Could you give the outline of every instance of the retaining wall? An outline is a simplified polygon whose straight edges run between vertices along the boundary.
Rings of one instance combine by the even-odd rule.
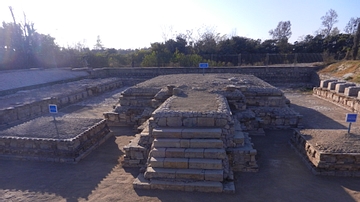
[[[70,104],[78,102],[83,100],[90,96],[102,93],[117,88],[122,87],[122,81],[118,80],[113,82],[112,82],[93,87],[88,87],[82,91],[74,92],[70,94],[64,95],[58,97],[46,98],[40,101],[38,101],[13,107],[5,108],[7,109],[0,110],[0,126],[15,123],[15,122],[28,120],[32,118],[38,117],[39,115],[49,113],[48,104],[56,104],[59,109]]]
[[[319,77],[316,72],[323,67],[295,67],[290,66],[286,67],[214,67],[205,69],[205,73],[225,73],[244,74],[248,74],[253,75],[273,85],[278,84],[290,84],[293,86],[303,86],[301,85],[318,86],[319,84]],[[136,78],[151,78],[162,75],[173,74],[202,74],[203,70],[199,68],[188,68],[182,67],[180,68],[176,67],[168,68],[158,67],[160,68],[152,67],[146,68],[101,68],[95,69],[91,72],[91,76],[103,78],[113,76],[111,77]]]

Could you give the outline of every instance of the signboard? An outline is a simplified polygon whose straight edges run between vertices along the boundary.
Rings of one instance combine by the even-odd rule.
[[[208,63],[199,63],[199,68],[208,68],[209,67]]]
[[[49,105],[49,112],[52,113],[58,113],[57,106],[58,105],[50,104]]]
[[[357,116],[357,114],[348,114],[350,113],[346,114],[346,122],[352,123],[356,122]]]

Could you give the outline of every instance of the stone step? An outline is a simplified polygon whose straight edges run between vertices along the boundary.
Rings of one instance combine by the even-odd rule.
[[[151,157],[148,162],[150,167],[161,168],[170,168],[191,169],[215,169],[220,170],[218,169],[223,169],[222,160],[220,159],[211,159],[191,158],[165,158]]]
[[[235,131],[234,137],[234,141],[237,145],[242,146],[244,145],[244,141],[245,137],[244,133],[240,131]]]
[[[219,182],[209,181],[191,181],[183,182],[185,181],[167,180],[155,179],[149,180],[145,179],[143,174],[141,172],[138,177],[134,180],[133,185],[134,188],[143,189],[154,189],[167,190],[188,191],[209,192],[211,192],[220,193],[224,191],[223,183]],[[229,193],[228,190],[225,190],[225,193]]]
[[[155,157],[166,158],[164,157],[173,158],[204,158],[221,159],[225,159],[226,157],[226,153],[225,149],[211,148],[205,148],[207,149],[201,148],[159,148],[155,147],[150,151],[150,155],[151,157]]]
[[[144,175],[146,179],[158,179],[162,178],[167,179],[182,179],[197,180],[204,181],[202,180],[211,181],[216,181],[220,182],[223,181],[223,170],[209,169],[210,170],[202,169],[177,169],[163,168],[147,167],[146,171]]]
[[[159,148],[164,147],[183,148],[223,148],[223,141],[219,139],[181,139],[177,138],[165,139],[160,138],[162,139],[154,139],[153,144],[154,147]]]
[[[163,138],[213,138],[218,139],[220,138],[222,133],[222,129],[220,128],[154,128],[152,131],[152,135],[156,138],[158,139]]]

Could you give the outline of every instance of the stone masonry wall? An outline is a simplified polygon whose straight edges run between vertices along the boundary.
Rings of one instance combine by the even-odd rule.
[[[253,75],[271,84],[292,84],[292,86],[301,85],[305,84],[311,86],[318,84],[318,76],[316,72],[320,67],[294,67],[290,66],[288,67],[213,67],[205,69],[205,73],[225,73],[244,74],[248,74]],[[183,67],[179,68],[174,67],[172,68],[164,68],[148,67],[146,68],[101,68],[95,69],[90,73],[94,77],[99,77],[103,78],[105,77],[114,76],[124,78],[153,78],[157,76],[163,75],[174,74],[188,74],[193,73],[202,74],[203,69],[197,68],[187,68]]]
[[[300,154],[308,164],[314,173],[319,175],[342,176],[349,176],[360,177],[360,154],[356,153],[325,153],[318,150],[313,145],[306,141],[306,140],[298,130],[294,130],[293,134],[290,141],[291,141],[292,145]]]
[[[0,158],[5,159],[21,159],[32,160],[75,163],[83,158],[110,137],[109,133],[110,131],[104,119],[75,137],[68,139],[54,139],[38,138],[16,137],[0,137]]]
[[[91,96],[121,87],[123,83],[119,80],[113,82],[107,83],[97,86],[87,88],[83,91],[75,92],[70,93],[72,94],[63,95],[56,97],[46,98],[40,101],[29,103],[14,107],[10,107],[2,110],[0,110],[0,126],[3,125],[10,124],[14,122],[28,120],[32,118],[38,117],[40,115],[44,114],[49,113],[48,104],[56,104],[60,108],[83,100]]]

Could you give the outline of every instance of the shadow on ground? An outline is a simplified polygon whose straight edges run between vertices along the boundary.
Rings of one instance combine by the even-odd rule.
[[[118,165],[118,159],[123,153],[119,148],[115,141],[115,137],[112,137],[83,160],[76,164],[69,164],[46,162],[20,161],[10,160],[0,160],[0,189],[5,189],[45,193],[53,193],[61,196],[69,201],[76,201],[80,198],[87,198],[103,179],[112,172],[115,166]]]
[[[180,201],[227,201],[231,202],[246,201],[300,201],[333,201],[352,202],[357,201],[347,192],[360,192],[360,187],[359,178],[351,178],[315,176],[311,172],[291,148],[289,142],[293,130],[266,130],[266,136],[253,136],[252,140],[258,152],[257,159],[259,166],[259,171],[255,173],[249,172],[240,172],[235,174],[235,178],[236,194],[230,194],[201,193],[191,192],[184,192],[153,190],[135,190],[139,196],[148,196],[157,198],[161,201],[169,201],[173,202]]]
[[[302,123],[306,129],[345,129],[348,128],[338,122],[313,109],[298,105],[294,104],[291,104],[291,108],[295,111],[303,115]]]

